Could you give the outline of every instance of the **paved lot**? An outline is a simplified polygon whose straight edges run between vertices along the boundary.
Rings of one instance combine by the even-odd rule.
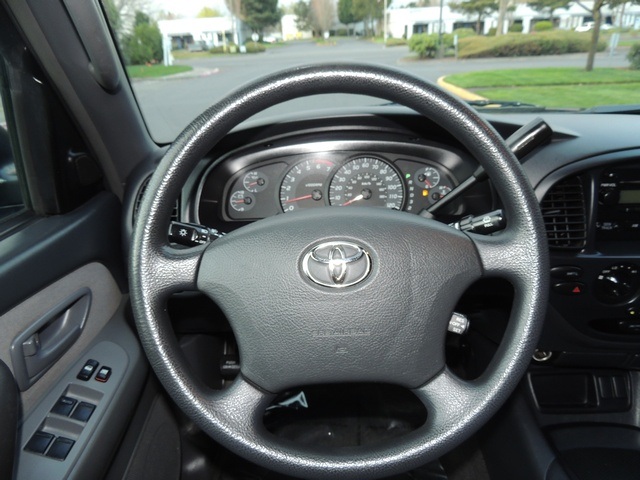
[[[442,76],[460,72],[510,68],[559,67],[583,67],[586,63],[586,54],[576,54],[557,56],[465,60],[452,59],[415,61],[406,47],[385,48],[378,44],[356,39],[340,39],[334,46],[319,46],[312,42],[302,42],[270,49],[265,53],[254,55],[213,56],[209,58],[177,62],[194,66],[194,71],[187,75],[171,77],[159,80],[134,81],[134,88],[152,133],[157,140],[169,141],[196,116],[232,90],[243,84],[270,73],[294,66],[315,63],[357,61],[401,68],[423,78],[434,81]],[[368,104],[380,102],[366,97],[333,95],[307,98],[272,108],[265,115],[304,109]],[[626,67],[628,63],[625,57],[626,51],[621,50],[611,57],[607,53],[597,54],[596,67]]]

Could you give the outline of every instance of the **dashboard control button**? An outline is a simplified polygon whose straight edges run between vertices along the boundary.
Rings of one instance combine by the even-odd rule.
[[[640,289],[640,267],[634,264],[617,264],[609,267],[601,271],[596,280],[596,295],[598,299],[605,303],[612,304],[620,303],[632,300],[638,293]]]
[[[85,402],[81,402],[77,407],[71,416],[71,418],[82,422],[87,422],[92,415],[95,409],[95,405]]]
[[[93,375],[99,364],[96,360],[89,359],[85,364],[79,373],[78,372],[77,378],[84,381],[88,381]]]
[[[560,282],[553,285],[553,290],[557,293],[565,295],[574,296],[580,295],[584,293],[585,285],[579,282]]]
[[[583,274],[582,268],[575,266],[564,265],[566,266],[557,266],[551,268],[551,277],[568,280],[575,280],[581,278]]]
[[[37,431],[31,438],[24,448],[27,452],[28,451],[40,454],[44,454],[44,453],[54,437],[54,435],[45,432]]]
[[[64,416],[69,416],[73,408],[77,402],[75,399],[65,396],[61,396],[53,407],[51,411],[53,413]]]
[[[95,380],[103,383],[107,382],[111,375],[111,368],[109,367],[104,366],[102,367],[101,367],[96,375]]]
[[[58,437],[53,444],[45,456],[59,460],[65,460],[75,442],[73,440],[63,437]]]

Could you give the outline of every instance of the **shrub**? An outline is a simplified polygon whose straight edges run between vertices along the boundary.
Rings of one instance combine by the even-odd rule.
[[[228,43],[226,46],[220,45],[216,47],[212,47],[209,49],[209,53],[214,54],[222,54],[226,53],[237,52],[237,47],[236,45],[232,43]]]
[[[630,68],[634,70],[640,70],[640,43],[634,43],[631,47],[627,55],[627,59],[629,60],[630,64]]]
[[[266,48],[264,44],[259,43],[250,41],[245,43],[246,53],[260,53],[266,51]]]
[[[452,35],[457,35],[459,39],[464,38],[476,36],[476,33],[474,29],[470,28],[460,28],[453,30]]]
[[[418,54],[419,58],[434,57],[438,47],[438,34],[414,34],[409,38],[408,45],[410,50]]]
[[[420,58],[435,57],[438,49],[439,34],[435,33],[433,34],[415,34],[409,39],[408,44],[410,50],[416,52]],[[453,47],[453,34],[443,34],[442,39],[443,45],[443,49],[447,49]]]
[[[481,36],[462,39],[459,43],[459,58],[465,58],[505,57],[549,55],[571,53],[588,52],[590,43],[590,36],[574,32],[552,31],[538,33],[534,35],[510,34],[497,37],[485,37]],[[603,41],[598,43],[598,51],[603,51],[607,44]]]
[[[386,42],[386,46],[390,47],[407,45],[407,41],[405,39],[401,38],[388,38]]]
[[[134,65],[140,65],[156,63],[161,61],[163,57],[162,42],[162,37],[159,29],[156,24],[142,23],[135,26],[132,34],[125,36],[122,41],[123,53],[127,63]]]
[[[515,23],[511,25],[510,24],[508,31],[511,33],[522,33],[523,31],[523,25],[520,23]]]
[[[533,31],[540,32],[548,31],[553,30],[554,27],[552,22],[550,21],[539,21],[535,23],[533,27]]]

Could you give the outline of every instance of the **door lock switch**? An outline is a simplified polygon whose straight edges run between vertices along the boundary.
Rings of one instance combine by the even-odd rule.
[[[111,375],[111,368],[109,367],[104,366],[99,369],[99,370],[95,377],[95,380],[103,383],[107,382]]]
[[[80,372],[78,373],[77,378],[83,381],[88,381],[93,375],[99,364],[96,360],[89,359],[82,368]]]

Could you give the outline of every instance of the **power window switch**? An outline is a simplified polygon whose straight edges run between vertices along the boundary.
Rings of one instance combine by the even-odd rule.
[[[62,461],[65,460],[75,442],[70,439],[62,437],[58,437],[53,444],[45,456],[55,459]]]
[[[99,364],[96,360],[89,359],[82,368],[80,372],[78,373],[77,378],[84,381],[88,381],[93,375]]]
[[[103,383],[107,382],[111,375],[111,368],[109,367],[104,366],[102,367],[101,367],[96,375],[95,380]]]
[[[61,396],[56,403],[50,412],[60,415],[65,416],[69,416],[73,408],[77,402],[75,399],[65,396]]]
[[[44,454],[44,453],[54,437],[54,435],[41,431],[37,431],[31,438],[24,448],[27,452],[28,451],[40,454]]]
[[[82,422],[86,422],[89,420],[95,409],[95,405],[85,402],[80,402],[76,408],[71,416],[72,419],[77,420]]]

